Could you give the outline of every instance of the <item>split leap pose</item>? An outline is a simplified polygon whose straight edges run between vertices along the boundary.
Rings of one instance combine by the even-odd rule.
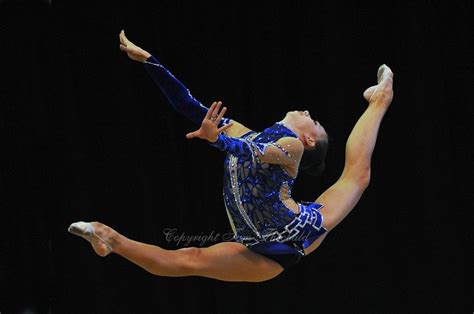
[[[188,139],[199,138],[227,153],[224,164],[224,202],[231,227],[234,233],[233,241],[220,243],[207,247],[192,247],[170,250],[132,240],[100,222],[78,222],[71,224],[68,231],[88,240],[97,254],[103,256],[113,253],[118,254],[153,274],[161,276],[201,276],[226,281],[260,282],[272,279],[314,251],[322,242],[328,233],[350,213],[369,184],[371,160],[380,124],[393,98],[393,72],[385,65],[380,66],[377,73],[377,84],[364,91],[363,96],[368,102],[368,106],[355,125],[346,143],[345,164],[340,178],[313,202],[297,202],[291,198],[291,190],[299,169],[317,173],[323,167],[327,146],[327,133],[319,122],[313,119],[308,111],[291,111],[280,121],[260,132],[254,131],[237,122],[224,117],[227,108],[221,108],[221,102],[214,102],[208,109],[194,98],[186,87],[178,80],[151,54],[129,41],[122,30],[119,36],[121,49],[133,60],[143,63],[145,68],[166,97],[173,108],[200,126],[198,130],[185,135]]]

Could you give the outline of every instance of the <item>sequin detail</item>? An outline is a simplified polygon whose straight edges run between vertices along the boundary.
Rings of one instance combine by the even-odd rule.
[[[284,203],[281,197],[281,191],[287,191],[285,200],[291,197],[291,191],[295,178],[289,175],[281,165],[261,162],[259,156],[265,155],[265,150],[268,145],[275,146],[288,157],[292,157],[288,150],[275,142],[284,137],[297,137],[295,133],[283,125],[278,123],[259,133],[251,132],[239,139],[247,144],[254,153],[237,156],[229,153],[225,159],[224,182],[224,200],[231,225],[234,232],[234,240],[248,245],[268,241],[276,241],[280,242],[293,241],[303,234],[315,234],[321,229],[322,217],[314,207],[300,206],[300,214],[293,213]]]

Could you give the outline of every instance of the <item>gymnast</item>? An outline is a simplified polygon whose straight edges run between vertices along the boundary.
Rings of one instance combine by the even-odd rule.
[[[328,141],[326,129],[306,111],[290,111],[279,121],[260,132],[253,131],[242,124],[224,116],[226,109],[219,100],[207,108],[195,99],[187,88],[166,69],[157,58],[131,42],[122,30],[119,35],[121,49],[130,59],[143,63],[146,70],[174,109],[198,125],[199,129],[186,135],[187,139],[200,138],[225,153],[223,194],[226,211],[234,235],[232,241],[226,241],[207,247],[188,247],[170,250],[132,240],[100,222],[75,222],[69,226],[68,231],[89,241],[97,254],[102,257],[114,252],[155,275],[172,277],[189,276],[200,276],[224,281],[247,282],[261,282],[274,278],[318,248],[324,239],[354,208],[369,183],[372,156],[381,122],[393,98],[393,73],[387,65],[380,65],[377,74],[377,84],[366,89],[362,95],[369,104],[353,128],[346,143],[344,168],[338,180],[313,202],[296,202],[291,196],[291,190],[299,170],[318,175],[323,170]]]

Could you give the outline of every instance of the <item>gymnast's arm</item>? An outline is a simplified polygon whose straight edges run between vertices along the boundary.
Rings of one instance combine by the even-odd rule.
[[[219,127],[219,123],[227,110],[225,106],[219,113],[221,102],[214,102],[203,120],[200,128],[196,131],[187,134],[186,137],[189,139],[197,137],[209,141],[211,145],[223,151],[225,151],[235,156],[255,159],[259,162],[264,163],[278,164],[283,165],[295,170],[298,169],[299,163],[304,151],[304,146],[300,140],[292,137],[284,137],[273,143],[256,143],[246,139],[238,138],[233,138],[220,133],[231,126],[227,125]]]
[[[122,30],[120,36],[120,49],[125,52],[133,60],[144,63],[145,68],[153,80],[158,86],[167,99],[169,103],[175,110],[183,115],[196,124],[199,125],[207,113],[209,109],[203,105],[193,97],[188,88],[161,64],[158,59],[143,49],[137,46],[128,40]],[[239,137],[251,130],[240,123],[233,121],[232,126],[226,129],[227,136],[234,137]],[[229,124],[231,120],[226,117],[220,121],[219,127]]]

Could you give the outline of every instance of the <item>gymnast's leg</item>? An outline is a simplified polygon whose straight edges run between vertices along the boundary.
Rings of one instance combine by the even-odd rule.
[[[375,146],[380,124],[393,98],[393,74],[389,67],[382,65],[378,71],[378,85],[368,88],[364,93],[364,98],[369,102],[369,106],[359,119],[353,129],[346,143],[346,158],[343,172],[338,181],[322,194],[316,201],[325,206],[319,210],[324,217],[323,226],[330,231],[346,217],[358,202],[362,194],[369,184],[370,178],[371,158]],[[315,250],[325,238],[321,237],[304,251],[308,254]]]
[[[88,240],[97,254],[103,256],[113,253],[120,255],[151,273],[155,275],[172,277],[191,276],[201,276],[225,281],[248,282],[260,282],[274,278],[283,271],[282,267],[274,261],[251,251],[241,244],[232,242],[224,242],[205,248],[192,247],[173,250],[167,250],[156,246],[138,242],[127,238],[108,226],[98,222],[87,223],[79,222],[71,225],[69,231]]]

